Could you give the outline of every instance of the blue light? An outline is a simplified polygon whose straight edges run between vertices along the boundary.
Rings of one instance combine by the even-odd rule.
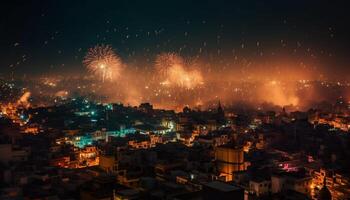
[[[106,106],[106,110],[113,110],[113,106],[111,104],[107,104]]]

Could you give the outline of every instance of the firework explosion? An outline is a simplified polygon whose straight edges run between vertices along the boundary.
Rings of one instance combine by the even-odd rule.
[[[174,53],[162,53],[156,56],[155,67],[157,72],[162,76],[167,77],[170,75],[170,71],[173,66],[176,65],[182,65],[183,63],[183,58],[178,55]]]
[[[103,93],[115,101],[121,101],[133,105],[137,105],[143,102],[151,102],[158,107],[163,107],[180,110],[186,105],[194,106],[198,107],[207,106],[220,100],[225,103],[239,102],[243,100],[247,103],[264,103],[282,106],[301,106],[299,91],[296,86],[291,83],[285,83],[287,76],[282,75],[294,76],[293,80],[300,78],[309,79],[313,74],[297,70],[287,70],[282,73],[279,68],[268,72],[264,66],[256,63],[245,62],[237,64],[246,66],[255,65],[254,70],[250,69],[241,70],[242,68],[220,71],[215,71],[205,70],[203,66],[209,66],[204,59],[196,57],[183,57],[176,53],[160,53],[155,57],[154,68],[152,72],[137,69],[131,66],[123,70],[123,76],[118,77],[118,84],[113,87],[105,87]],[[101,63],[105,65],[104,61],[105,57],[99,55],[105,55],[111,53],[114,57],[115,55],[110,46],[108,53],[100,51],[106,51],[106,46],[99,46],[89,50],[88,62],[84,60],[89,70],[95,74],[100,75],[103,80],[115,80],[107,77],[105,72],[99,68]],[[119,75],[121,63],[117,56],[118,63],[117,67]],[[283,65],[290,65],[290,62],[283,62]],[[94,67],[91,70],[89,64]],[[241,81],[245,80],[249,79],[251,81]]]
[[[118,55],[116,55],[111,46],[107,45],[98,45],[94,47],[89,49],[88,52],[84,58],[83,63],[87,68],[89,72],[93,74],[98,76],[103,82],[107,80],[112,81],[116,79],[120,74],[122,64],[121,60]]]
[[[174,85],[180,87],[180,88],[191,89],[200,85],[203,84],[203,79],[202,75],[199,70],[193,69],[196,65],[195,61],[191,59],[187,61],[177,54],[173,53],[160,53],[156,58],[155,67],[159,75],[164,79],[161,83],[161,85],[168,86],[172,86]]]
[[[171,69],[169,79],[170,83],[173,83],[182,88],[191,89],[192,89],[202,84],[203,83],[203,79],[201,74],[199,71],[195,70],[186,70],[183,66],[179,65],[174,65]]]

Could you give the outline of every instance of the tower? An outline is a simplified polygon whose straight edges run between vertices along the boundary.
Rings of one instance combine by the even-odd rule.
[[[218,115],[219,115],[222,116],[220,115],[224,116],[224,112],[221,105],[221,103],[219,100],[218,105],[217,111]]]
[[[225,124],[225,116],[224,111],[221,105],[221,103],[219,100],[218,105],[216,116],[216,119],[219,124]]]

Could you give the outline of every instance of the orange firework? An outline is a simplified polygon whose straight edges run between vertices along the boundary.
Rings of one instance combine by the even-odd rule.
[[[187,60],[183,59],[180,55],[173,53],[162,53],[156,57],[155,67],[158,73],[166,80],[161,81],[161,85],[168,86],[177,86],[182,88],[191,89],[198,86],[203,83],[203,79],[202,75],[199,70],[194,69],[196,65],[195,60],[191,59]]]
[[[183,60],[182,57],[175,53],[162,53],[156,56],[155,67],[158,73],[163,76],[166,77],[168,77],[170,72],[170,69],[175,65],[181,65],[183,64]]]
[[[171,83],[175,84],[180,87],[188,89],[192,89],[198,86],[203,83],[203,78],[200,72],[196,70],[187,70],[181,65],[175,65],[171,68],[170,72],[169,79]]]
[[[107,45],[98,45],[94,47],[89,49],[88,52],[84,58],[83,63],[86,66],[90,73],[92,73],[100,77],[103,82],[106,80],[112,81],[119,77],[121,69],[122,63],[120,57],[117,55],[115,53],[111,46]]]

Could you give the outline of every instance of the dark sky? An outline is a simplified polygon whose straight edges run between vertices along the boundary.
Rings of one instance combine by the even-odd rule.
[[[347,72],[348,62],[350,26],[349,8],[346,4],[332,2],[305,0],[284,1],[278,0],[265,1],[259,0],[247,1],[189,1],[170,1],[163,0],[159,1],[113,0],[109,1],[85,0],[39,0],[33,1],[29,0],[13,1],[1,1],[0,6],[0,73],[7,74],[11,72],[18,74],[30,74],[79,71],[84,70],[81,61],[88,48],[100,43],[112,45],[125,62],[135,62],[144,63],[151,62],[155,54],[166,51],[176,52],[186,56],[198,55],[214,59],[228,59],[235,55],[243,58],[252,59],[259,56],[282,54],[297,59],[315,59],[329,69],[339,72]]]

